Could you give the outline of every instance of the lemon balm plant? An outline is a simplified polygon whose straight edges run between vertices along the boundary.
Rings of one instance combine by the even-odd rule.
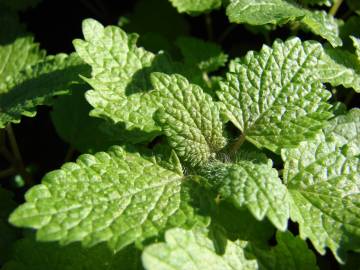
[[[0,172],[4,180],[17,173],[25,180],[26,190],[24,198],[13,200],[11,195],[18,190],[7,186],[0,189],[0,259],[4,269],[296,269],[320,269],[324,267],[323,256],[332,257],[343,267],[350,267],[360,250],[360,110],[353,104],[360,89],[360,70],[359,7],[356,1],[304,0],[295,2],[282,0],[201,0],[195,1],[181,0],[140,2],[128,18],[122,17],[117,25],[106,26],[94,19],[84,19],[82,26],[83,37],[73,40],[74,52],[69,54],[47,55],[17,21],[16,12],[25,4],[20,1],[14,6],[11,1],[2,1],[1,20],[12,27],[0,31],[0,111],[1,153],[12,165]],[[35,117],[39,105],[51,106],[51,119],[60,137],[80,153],[79,157],[46,174],[40,182],[34,179],[22,160],[11,125],[20,124],[23,117]],[[221,49],[221,42],[239,25],[269,39],[273,30],[290,28],[292,34],[285,38],[272,40],[257,50],[250,50],[244,55],[231,55]],[[184,35],[184,21],[192,16],[204,16],[212,40],[211,19],[213,9],[225,13],[231,23],[216,43]],[[164,27],[165,21],[143,22],[138,18],[156,8],[173,23],[169,30]],[[344,18],[335,16],[342,3]],[[147,33],[148,23],[158,27]]]

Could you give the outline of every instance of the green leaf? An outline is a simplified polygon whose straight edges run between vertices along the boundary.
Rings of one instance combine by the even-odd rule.
[[[109,246],[116,251],[134,242],[156,236],[168,228],[179,226],[189,227],[200,222],[207,222],[205,217],[198,216],[197,202],[201,197],[201,191],[191,182],[186,181],[184,176],[164,168],[157,164],[152,160],[146,159],[138,154],[127,152],[119,147],[114,147],[106,152],[100,152],[94,155],[85,154],[79,157],[76,163],[66,163],[61,169],[48,173],[44,178],[41,185],[35,186],[26,193],[26,202],[15,210],[10,217],[10,222],[16,226],[33,228],[37,229],[37,239],[43,241],[50,241],[59,240],[61,244],[68,244],[75,241],[81,241],[84,246],[92,246],[100,242],[107,241]]]
[[[195,15],[215,9],[219,8],[221,5],[221,0],[170,0],[173,6],[177,8],[178,12],[182,13],[184,12],[189,13]]]
[[[214,222],[222,227],[226,230],[226,234],[228,238],[233,240],[238,239],[246,241],[265,243],[274,235],[275,227],[266,219],[262,220],[261,222],[254,218],[248,209],[244,208],[240,209],[237,208],[232,204],[226,201],[221,201],[218,205],[211,218],[212,222]]]
[[[276,237],[277,245],[269,250],[259,248],[254,245],[251,246],[251,250],[257,259],[264,269],[283,270],[293,270],[300,269],[315,270],[319,269],[316,264],[316,258],[313,252],[308,248],[307,244],[303,240],[298,237],[294,237],[290,232],[277,232]]]
[[[230,0],[230,3],[226,9],[226,13],[229,18],[230,22],[237,23],[246,23],[254,25],[259,25],[271,23],[276,24],[284,23],[290,20],[303,17],[306,13],[305,11],[294,4],[288,1],[280,0],[256,0],[258,1],[250,0]]]
[[[331,106],[325,102],[329,99],[330,94],[317,80],[315,71],[322,54],[322,49],[320,44],[313,42],[302,42],[297,38],[292,38],[285,42],[275,41],[272,48],[264,46],[259,53],[251,51],[238,63],[232,63],[230,70],[226,77],[226,81],[220,83],[221,90],[217,92],[224,112],[234,125],[242,131],[244,137],[259,147],[263,147],[280,154],[280,149],[295,146],[300,142],[315,136],[324,125],[331,114],[329,110]]]
[[[336,48],[326,48],[325,53],[322,58],[319,66],[316,71],[320,80],[324,82],[328,82],[334,86],[342,85],[349,88],[353,88],[356,92],[360,92],[360,63],[356,56],[348,51]]]
[[[41,0],[0,0],[0,5],[4,5],[6,7],[16,11],[21,11],[31,7],[35,7]]]
[[[301,3],[304,3],[306,5],[320,5],[331,6],[331,4],[335,1],[333,0],[301,0]]]
[[[120,252],[115,254],[108,249],[105,245],[98,245],[94,247],[86,249],[81,247],[77,242],[66,247],[62,247],[55,243],[43,243],[37,242],[31,236],[17,241],[13,247],[13,254],[12,259],[3,266],[3,270],[61,270],[65,269],[80,270],[94,270],[105,269],[109,270],[124,269],[124,265],[129,270],[141,270],[140,252],[134,246],[130,246]]]
[[[88,85],[82,84],[72,88],[72,94],[59,97],[55,102],[51,114],[52,121],[57,132],[60,137],[82,153],[88,152],[93,153],[106,150],[112,145],[118,144],[129,139],[134,140],[134,137],[114,127],[103,119],[90,117],[89,114],[91,107],[85,99],[84,95],[86,90],[88,90]]]
[[[351,40],[352,39],[354,47],[355,47],[357,57],[359,66],[360,64],[360,39],[357,38],[353,36],[350,36]]]
[[[307,12],[306,16],[301,20],[301,23],[311,30],[314,33],[320,36],[329,41],[332,46],[335,47],[342,45],[342,41],[339,35],[339,29],[338,25],[333,16],[329,15],[324,11],[314,11],[312,12]]]
[[[83,22],[83,31],[85,40],[75,40],[74,45],[81,58],[92,67],[92,78],[86,80],[94,89],[87,92],[86,97],[88,101],[95,109],[90,112],[91,116],[100,117],[109,120],[114,123],[124,124],[126,129],[131,130],[140,130],[149,134],[147,139],[151,139],[159,133],[160,129],[155,123],[151,115],[158,109],[156,92],[152,91],[149,76],[151,72],[158,71],[166,72],[173,69],[168,59],[165,55],[161,54],[156,55],[136,46],[137,34],[132,34],[128,35],[118,27],[112,26],[104,27],[96,21],[91,19],[88,19]]]
[[[215,71],[226,64],[228,56],[222,52],[221,48],[218,44],[210,42],[206,42],[200,39],[195,38],[191,37],[179,37],[176,42],[181,51],[184,58],[185,63],[190,66],[198,66],[200,70],[206,72],[210,72]]]
[[[327,14],[323,11],[311,11],[303,8],[293,2],[285,0],[230,0],[230,3],[227,8],[226,12],[229,18],[230,22],[239,23],[247,23],[252,25],[277,24],[283,24],[287,22],[296,20],[299,21],[314,33],[328,40],[334,47],[342,45],[342,41],[339,37],[339,32],[337,24],[332,16]]]
[[[343,41],[344,45],[343,47],[344,47],[351,50],[353,47],[353,42],[350,38],[350,36],[354,36],[358,38],[360,37],[360,30],[359,26],[360,22],[360,16],[353,16],[346,20],[344,24],[340,26],[340,36]]]
[[[284,180],[287,185],[291,199],[290,214],[292,220],[298,222],[300,226],[300,235],[303,239],[309,238],[320,254],[325,254],[325,247],[329,247],[336,257],[341,263],[348,249],[360,249],[360,195],[359,190],[360,172],[360,162],[359,158],[360,150],[360,109],[353,109],[346,115],[341,115],[330,121],[328,126],[314,140],[301,143],[298,148],[283,150],[282,155],[285,162],[284,175]]]
[[[159,93],[163,101],[162,103],[163,107],[159,110],[155,116],[156,120],[162,128],[167,137],[170,144],[175,150],[177,154],[185,160],[193,165],[204,163],[218,151],[225,146],[226,140],[223,136],[223,129],[218,106],[213,102],[211,97],[202,91],[201,87],[189,83],[182,75],[168,75],[160,73],[153,73],[151,77],[154,87]]]
[[[0,59],[3,59],[0,63],[0,95],[6,93],[8,89],[6,87],[6,79],[10,76],[14,77],[23,69],[29,65],[34,64],[44,58],[45,52],[40,50],[38,44],[33,42],[33,37],[27,36],[23,37],[19,37],[10,44],[0,45]]]
[[[349,253],[347,257],[346,263],[345,265],[341,265],[340,268],[342,270],[359,270],[360,261],[360,257],[358,253],[352,252],[350,253]]]
[[[19,18],[17,13],[13,11],[11,11],[6,8],[1,7],[1,3],[0,6],[0,39],[0,46],[8,44],[13,42],[17,38],[28,36],[26,33],[25,28],[19,21]]]
[[[130,33],[133,32],[140,34],[139,43],[147,48],[147,45],[152,41],[148,37],[156,35],[158,38],[160,37],[168,41],[174,41],[179,36],[184,35],[188,35],[190,26],[184,17],[177,12],[172,6],[170,2],[165,0],[140,0],[135,3],[134,11],[129,16],[129,24],[125,25],[125,30]],[[156,51],[162,50],[166,49],[163,47],[158,47]],[[150,16],[156,13],[162,16]]]
[[[277,170],[272,168],[272,164],[271,160],[264,164],[257,164],[246,160],[240,161],[235,164],[217,163],[206,165],[202,171],[202,175],[205,179],[203,181],[205,186],[216,192],[225,200],[230,202],[240,209],[245,206],[249,209],[256,219],[261,220],[266,216],[280,230],[286,230],[289,216],[289,204],[288,204],[286,187],[282,184],[281,180],[278,176]]]
[[[359,11],[360,9],[360,3],[356,0],[346,0],[346,2],[350,9],[354,11]]]
[[[166,243],[160,243],[151,245],[146,247],[142,255],[142,260],[144,265],[147,270],[178,270],[182,269],[191,270],[202,269],[215,270],[258,269],[257,261],[246,258],[244,250],[246,243],[238,241],[236,242],[227,241],[226,252],[221,255],[216,253],[214,243],[206,236],[204,232],[196,231],[188,231],[176,228],[166,232],[165,237]]]
[[[32,117],[36,115],[36,106],[41,105],[50,105],[54,100],[54,96],[69,94],[70,85],[79,81],[79,73],[85,73],[89,72],[87,67],[76,54],[67,55],[65,54],[59,54],[55,56],[49,56],[44,60],[32,66],[28,66],[15,76],[9,77],[4,86],[5,91],[0,96],[0,128],[5,127],[7,123],[19,123],[22,115]]]
[[[9,246],[14,242],[16,238],[16,234],[14,228],[10,226],[7,221],[8,216],[11,212],[16,206],[15,202],[12,199],[12,193],[0,187],[0,266],[9,258],[10,252]]]

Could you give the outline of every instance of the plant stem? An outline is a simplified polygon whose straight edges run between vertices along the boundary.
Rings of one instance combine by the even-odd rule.
[[[80,1],[83,5],[86,8],[96,16],[100,18],[104,18],[103,17],[101,13],[97,7],[95,6],[94,5],[91,1],[85,0],[80,0]]]
[[[18,145],[16,141],[15,135],[12,128],[11,124],[9,124],[6,128],[12,151],[14,155],[13,165],[21,176],[22,176],[24,180],[27,185],[32,185],[33,181],[29,173],[26,172],[25,168]]]
[[[10,152],[6,147],[4,147],[0,149],[0,154],[10,163],[14,163],[15,158],[13,156]]]
[[[5,129],[0,129],[0,154],[10,163],[14,163],[14,158],[7,148],[6,145],[6,141],[5,134],[6,136]]]
[[[211,88],[212,86],[212,84],[210,78],[208,76],[207,72],[203,72],[202,76],[203,74],[203,79],[208,87]]]
[[[235,154],[239,149],[244,142],[245,140],[245,133],[242,133],[236,140],[232,147],[231,146],[230,152],[231,154]]]
[[[11,167],[2,171],[0,171],[0,179],[5,178],[6,178],[15,174],[16,173],[16,169],[13,167]]]
[[[226,29],[220,36],[218,39],[218,43],[222,43],[229,34],[235,29],[237,25],[236,24],[232,24],[230,25],[226,28]]]
[[[0,129],[0,149],[4,147],[5,147],[5,133],[3,129]]]
[[[69,147],[64,159],[64,163],[67,162],[71,161],[72,158],[75,152],[75,149],[71,146]]]
[[[339,0],[335,1],[335,2],[329,11],[329,14],[333,16],[335,16],[335,15],[337,12],[343,1],[344,0]]]
[[[212,22],[210,13],[206,13],[208,14],[205,14],[205,22],[208,38],[208,40],[212,41],[213,39],[213,37]]]

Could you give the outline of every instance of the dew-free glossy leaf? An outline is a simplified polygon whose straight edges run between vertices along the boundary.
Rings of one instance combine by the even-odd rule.
[[[184,12],[192,14],[197,14],[221,7],[221,0],[170,0],[173,6],[177,8],[178,12],[182,13]]]
[[[127,152],[119,147],[114,147],[106,152],[100,152],[94,155],[85,154],[79,157],[76,163],[66,163],[61,169],[48,173],[40,184],[29,190],[26,195],[26,202],[15,210],[10,217],[10,222],[16,226],[33,228],[37,229],[37,240],[52,241],[58,240],[62,244],[68,244],[75,241],[81,241],[84,246],[91,246],[107,240],[109,247],[116,251],[136,241],[140,241],[157,235],[166,229],[176,226],[190,227],[198,222],[206,222],[197,214],[196,205],[197,199],[201,197],[197,192],[197,188],[190,182],[185,181],[184,176],[164,168],[157,164],[152,160],[146,159],[136,153]]]
[[[230,0],[230,3],[226,10],[226,12],[229,18],[230,22],[239,23],[246,23],[254,25],[259,25],[271,23],[275,24],[279,23],[283,23],[289,20],[305,16],[305,11],[294,4],[288,1],[280,0]]]
[[[285,162],[284,180],[288,188],[291,199],[290,213],[291,219],[299,223],[300,227],[300,235],[303,239],[309,238],[320,254],[325,254],[325,247],[329,248],[341,263],[348,249],[359,249],[360,245],[360,170],[360,162],[359,158],[360,150],[360,109],[353,109],[348,114],[338,116],[330,122],[328,126],[314,140],[300,143],[299,148],[283,150],[282,155]]]
[[[276,24],[283,24],[290,21],[298,21],[303,25],[310,29],[314,33],[328,40],[334,47],[342,45],[342,41],[339,37],[339,32],[337,24],[332,16],[327,14],[323,11],[313,11],[303,8],[292,1],[282,0],[230,0],[230,3],[227,8],[226,12],[229,18],[230,22],[241,23],[245,23],[253,25]]]
[[[160,73],[154,73],[152,76],[152,82],[162,101],[163,108],[156,113],[156,120],[162,128],[167,137],[170,144],[175,150],[179,156],[192,165],[200,164],[205,162],[226,144],[226,140],[223,134],[223,128],[218,107],[217,105],[208,94],[204,93],[201,87],[189,83],[182,75],[168,75]]]
[[[322,49],[320,43],[310,42],[302,42],[297,38],[292,38],[285,42],[275,41],[272,48],[265,45],[259,53],[251,51],[237,63],[232,64],[224,82],[220,83],[221,90],[216,93],[221,101],[224,112],[234,125],[242,131],[243,135],[247,139],[259,147],[264,147],[279,154],[281,148],[296,146],[300,142],[306,140],[316,135],[319,130],[325,125],[326,121],[331,115],[329,111],[330,105],[325,102],[329,99],[330,94],[317,79],[313,69],[317,67],[322,54]]]
[[[52,103],[55,95],[56,96],[70,93],[70,85],[73,83],[78,83],[80,79],[79,74],[89,72],[88,66],[83,63],[79,57],[75,54],[68,55],[64,54],[59,54],[54,56],[49,56],[44,60],[32,66],[28,66],[16,75],[12,77],[8,77],[4,85],[5,92],[0,95],[0,128],[5,127],[7,123],[19,123],[22,116],[32,117],[36,115],[36,107],[40,105],[48,105]]]
[[[155,55],[135,45],[139,35],[133,34],[126,34],[121,28],[114,26],[109,26],[105,28],[98,22],[92,19],[88,19],[83,22],[83,32],[85,40],[75,40],[74,43],[76,50],[82,59],[92,67],[92,77],[85,80],[94,88],[86,93],[86,97],[88,101],[94,108],[91,113],[92,116],[100,117],[110,120],[114,123],[123,123],[128,130],[140,130],[148,133],[148,139],[153,137],[158,134],[160,129],[155,123],[152,116],[158,107],[155,92],[151,91],[150,73],[156,71],[167,71],[172,69],[169,59],[163,54]]]
[[[220,163],[210,164],[203,168],[203,169],[204,185],[220,195],[225,200],[230,202],[240,209],[243,207],[247,207],[257,220],[262,220],[266,216],[279,230],[286,230],[289,216],[289,207],[286,188],[281,181],[276,170],[272,168],[272,163],[269,159],[267,163],[258,164],[245,160],[232,164]]]
[[[34,64],[44,58],[45,52],[40,50],[38,44],[34,42],[33,37],[29,36],[21,37],[15,39],[12,43],[1,45],[0,43],[0,95],[1,95],[7,92],[6,83],[7,78],[17,76],[20,71],[26,67]]]
[[[337,48],[326,48],[324,51],[325,53],[322,58],[320,64],[316,70],[317,73],[320,80],[324,82],[328,82],[334,86],[342,85],[349,88],[353,88],[356,92],[360,92],[360,62],[355,55],[345,50]]]
[[[301,23],[311,30],[314,33],[322,37],[330,42],[333,47],[342,46],[342,41],[339,35],[339,29],[338,25],[333,16],[328,14],[324,11],[314,11],[312,12],[307,12],[305,17],[301,21]]]
[[[146,247],[142,255],[142,260],[144,265],[147,270],[201,270],[205,269],[214,270],[229,270],[242,269],[246,270],[259,269],[256,260],[246,259],[244,249],[247,242],[235,242],[227,241],[226,249],[225,253],[221,255],[216,253],[213,241],[208,238],[204,232],[192,230],[188,231],[176,228],[166,232],[165,237],[165,243],[154,244]]]

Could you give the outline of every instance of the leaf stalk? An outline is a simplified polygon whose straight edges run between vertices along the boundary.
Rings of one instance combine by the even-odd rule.
[[[336,1],[335,1],[333,5],[329,11],[329,14],[333,16],[335,16],[335,15],[340,7],[343,1],[344,0],[338,0]]]
[[[18,146],[14,132],[10,123],[6,128],[11,148],[14,155],[13,164],[13,165],[21,176],[22,176],[25,181],[25,183],[29,186],[33,184],[33,181],[30,174],[26,171],[21,154]]]

